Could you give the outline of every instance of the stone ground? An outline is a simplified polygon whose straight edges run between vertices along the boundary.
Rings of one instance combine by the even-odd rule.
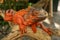
[[[60,29],[60,12],[54,12],[54,17],[53,18],[55,27],[59,29]],[[54,40],[60,40],[60,37],[54,36],[51,38]]]
[[[46,25],[46,26],[54,28],[60,29],[60,12],[54,12],[53,15],[54,15],[53,20],[53,24],[49,24],[49,21],[43,23]],[[60,40],[60,37],[52,35],[52,40]],[[60,31],[59,30],[59,32],[60,32]]]

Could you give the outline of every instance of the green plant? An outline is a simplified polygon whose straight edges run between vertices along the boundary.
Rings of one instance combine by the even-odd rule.
[[[24,1],[17,1],[17,2],[14,0],[15,1],[11,0],[4,0],[4,3],[0,4],[0,8],[5,10],[10,9],[18,10],[26,8],[28,5],[29,4]]]

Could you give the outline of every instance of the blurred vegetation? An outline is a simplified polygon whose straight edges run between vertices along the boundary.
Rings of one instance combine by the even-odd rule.
[[[26,8],[28,6],[28,2],[17,0],[19,1],[13,0],[4,0],[4,2],[2,3],[0,3],[0,8],[5,10],[10,9],[19,10],[23,8]]]
[[[5,22],[2,16],[0,16],[0,40],[2,38],[11,32],[11,28],[8,22]]]

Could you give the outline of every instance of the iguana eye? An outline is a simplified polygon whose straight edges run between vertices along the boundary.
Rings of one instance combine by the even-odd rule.
[[[8,10],[8,13],[10,13],[10,10]]]

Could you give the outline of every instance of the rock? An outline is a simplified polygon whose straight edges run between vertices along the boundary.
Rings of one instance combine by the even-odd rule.
[[[37,28],[37,32],[35,33],[32,32],[31,28],[27,28],[27,33],[21,35],[20,33],[21,32],[17,30],[13,31],[6,36],[2,39],[0,40],[51,40],[51,37],[45,32],[41,29],[39,28]],[[16,27],[15,26],[15,28],[16,28]],[[13,29],[14,29],[14,28],[13,27]]]
[[[58,36],[60,37],[60,29],[57,29],[51,28],[51,30],[53,33],[53,35]]]

